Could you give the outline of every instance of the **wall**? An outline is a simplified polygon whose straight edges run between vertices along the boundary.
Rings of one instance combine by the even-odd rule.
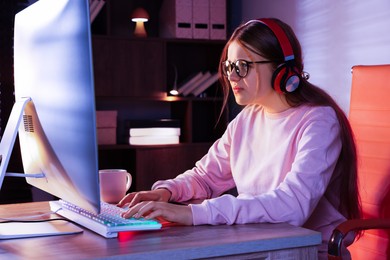
[[[316,0],[244,0],[242,4],[241,16],[243,21],[263,17],[276,17],[291,25],[295,31],[303,49],[305,66],[305,71],[309,72],[311,76],[310,81],[324,89],[335,98],[344,111],[348,112],[351,80],[351,66],[358,64],[365,65],[390,63],[390,0],[372,0],[368,1],[348,0],[330,0],[326,1]]]

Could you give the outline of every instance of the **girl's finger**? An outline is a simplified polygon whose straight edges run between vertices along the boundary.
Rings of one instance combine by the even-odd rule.
[[[141,203],[137,213],[140,216],[138,217],[149,215],[150,213],[151,212],[156,210],[157,208],[155,207],[159,204],[153,201],[148,201],[150,202]]]
[[[137,217],[135,216],[139,211],[139,210],[143,203],[139,203],[135,205],[136,206],[131,207],[126,211],[121,214],[122,217],[124,218]]]

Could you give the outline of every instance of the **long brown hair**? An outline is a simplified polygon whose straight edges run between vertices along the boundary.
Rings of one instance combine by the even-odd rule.
[[[348,120],[345,114],[330,95],[323,90],[309,82],[302,75],[298,89],[290,93],[285,93],[286,99],[290,106],[296,107],[303,104],[313,106],[329,106],[333,108],[337,116],[341,130],[340,135],[342,144],[342,148],[333,175],[341,177],[340,191],[339,195],[340,201],[340,211],[349,219],[355,219],[361,216],[361,207],[359,194],[357,184],[357,156],[353,133]],[[273,32],[265,24],[258,22],[249,22],[238,27],[233,33],[222,52],[220,64],[227,59],[227,53],[230,43],[234,41],[238,41],[249,50],[263,57],[267,60],[275,61],[273,65],[275,69],[284,62],[284,55],[279,43]],[[272,18],[284,31],[288,38],[293,49],[295,60],[295,66],[299,74],[303,73],[303,67],[302,52],[300,44],[291,27],[278,19]],[[220,65],[219,70],[220,82],[223,87],[224,97],[223,107],[226,108],[230,89],[230,84],[226,77],[223,76]]]

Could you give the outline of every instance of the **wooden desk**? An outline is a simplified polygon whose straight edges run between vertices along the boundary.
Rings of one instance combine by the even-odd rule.
[[[216,259],[223,258],[238,259],[242,258],[271,259],[317,259],[317,245],[321,243],[321,237],[320,233],[306,229],[292,226],[287,224],[245,224],[247,225],[217,226],[183,226],[167,227],[157,231],[133,232],[122,233],[118,238],[106,239],[86,229],[83,234],[46,237],[5,240],[0,241],[0,259],[96,259],[119,258],[132,259],[166,259],[211,258]],[[4,218],[11,217],[41,214],[49,211],[49,206],[47,202],[35,202],[31,203],[0,205],[0,216]]]

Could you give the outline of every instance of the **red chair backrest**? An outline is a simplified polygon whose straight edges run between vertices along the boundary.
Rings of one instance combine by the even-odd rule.
[[[371,65],[369,66],[354,66],[352,74],[352,84],[349,117],[355,136],[358,152],[358,159],[359,189],[362,201],[363,218],[390,218],[390,65]],[[349,247],[353,260],[364,259],[390,259],[390,230],[367,230],[359,240]]]

